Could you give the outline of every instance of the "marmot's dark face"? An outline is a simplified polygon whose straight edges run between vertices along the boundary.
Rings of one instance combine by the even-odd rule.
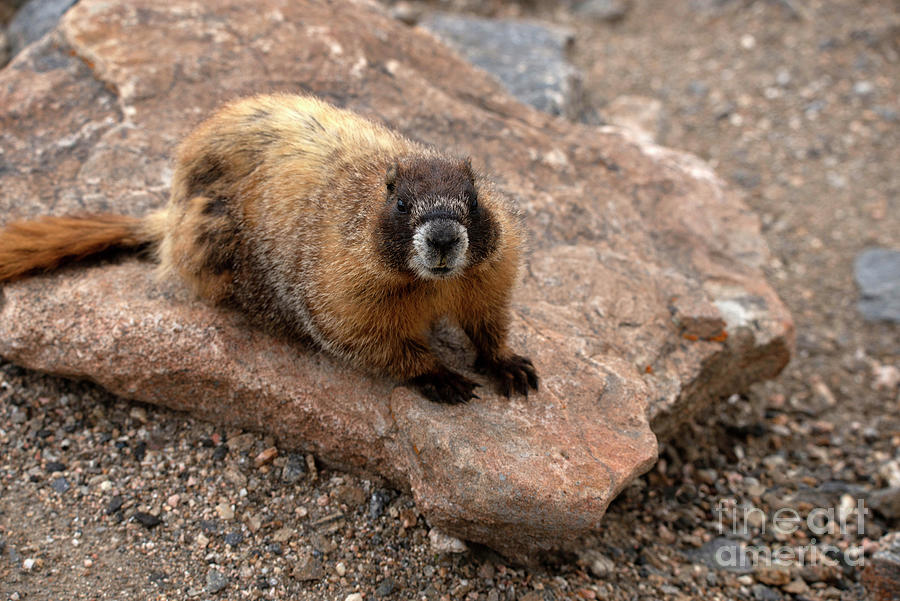
[[[470,163],[466,160],[416,157],[399,161],[388,170],[385,180],[386,203],[382,211],[378,232],[382,253],[392,267],[401,271],[409,272],[422,279],[443,279],[455,276],[486,258],[495,248],[497,235],[496,226],[488,208],[481,203]]]

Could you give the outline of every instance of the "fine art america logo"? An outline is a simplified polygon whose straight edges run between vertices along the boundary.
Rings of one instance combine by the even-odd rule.
[[[714,560],[719,567],[730,570],[741,571],[767,567],[811,566],[815,565],[834,566],[840,565],[863,566],[864,554],[861,546],[852,542],[864,536],[865,520],[869,513],[862,499],[853,500],[847,495],[837,507],[814,507],[804,516],[795,508],[785,507],[768,513],[750,504],[738,504],[735,499],[720,499],[715,509],[719,534],[739,540],[751,540],[754,534],[768,532],[778,541],[773,544],[744,545],[737,543],[717,545]]]

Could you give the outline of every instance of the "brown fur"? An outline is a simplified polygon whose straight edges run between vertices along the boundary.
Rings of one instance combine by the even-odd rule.
[[[34,222],[14,223],[0,234],[0,282],[32,270],[52,268],[67,258],[77,259],[113,246],[130,247],[152,242],[163,274],[176,273],[201,297],[213,303],[235,304],[256,322],[279,335],[308,339],[361,367],[413,383],[434,401],[458,402],[470,399],[475,384],[442,366],[428,347],[427,332],[440,316],[454,317],[479,351],[477,367],[492,376],[506,395],[538,387],[536,374],[529,360],[513,354],[506,344],[509,299],[519,265],[522,234],[516,208],[473,171],[470,164],[411,141],[379,125],[309,97],[270,94],[230,103],[190,134],[180,147],[168,207],[141,220],[107,215],[84,218],[47,218]],[[411,257],[423,256],[413,242],[423,223],[446,218],[469,234],[464,266],[445,278],[418,273]],[[399,209],[404,198],[413,206],[409,214]]]
[[[150,242],[142,233],[141,219],[120,215],[100,214],[68,217],[42,217],[33,221],[19,221],[8,224],[0,233],[0,281],[13,280],[29,273],[41,270],[51,270],[68,261],[76,261],[114,248],[135,248]]]

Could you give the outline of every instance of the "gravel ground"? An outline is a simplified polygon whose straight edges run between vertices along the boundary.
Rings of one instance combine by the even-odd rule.
[[[868,246],[897,247],[900,228],[900,12],[895,2],[718,0],[636,1],[622,21],[591,23],[555,3],[478,3],[461,0],[412,7],[475,11],[494,16],[522,16],[571,26],[577,31],[571,59],[585,74],[586,97],[599,114],[617,97],[626,94],[661,100],[660,142],[701,155],[738,188],[761,217],[774,256],[766,272],[797,319],[797,356],[781,377],[728,400],[661,449],[661,462],[614,502],[596,539],[585,542],[582,553],[535,569],[513,566],[484,548],[457,554],[437,554],[410,498],[370,481],[323,468],[310,456],[294,455],[258,435],[219,428],[171,411],[122,401],[91,385],[50,378],[0,362],[0,599],[203,599],[218,598],[383,599],[865,599],[858,573],[883,533],[900,528],[900,515],[883,502],[900,483],[900,326],[864,323],[857,313],[851,262]],[[770,569],[762,559],[724,569],[715,562],[733,556],[735,540],[762,552],[787,548],[796,554],[791,567]],[[778,509],[806,517],[820,508],[848,518],[842,527],[827,529],[828,520],[798,524],[795,532],[772,523]],[[882,508],[859,517],[854,510],[860,501]]]

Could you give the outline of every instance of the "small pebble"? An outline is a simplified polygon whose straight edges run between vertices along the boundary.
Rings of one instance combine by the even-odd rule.
[[[122,497],[118,495],[114,495],[110,500],[106,508],[105,512],[107,515],[111,515],[117,512],[123,507],[124,501]]]
[[[780,68],[777,73],[775,80],[778,85],[784,87],[790,84],[791,80],[791,76],[790,71],[786,68]]]
[[[461,540],[443,533],[435,528],[432,528],[429,533],[429,539],[431,543],[432,550],[436,553],[442,554],[453,553],[465,553],[468,549],[467,545]]]
[[[791,579],[790,572],[786,569],[782,569],[771,567],[764,567],[756,570],[755,576],[758,581],[764,584],[775,586],[783,586],[789,583]]]
[[[495,574],[495,570],[494,565],[490,562],[485,562],[479,566],[477,573],[478,576],[483,579],[488,580],[493,578]]]
[[[71,486],[65,477],[59,477],[51,480],[51,487],[57,492],[61,494],[69,490]]]
[[[283,546],[279,543],[273,543],[266,545],[265,550],[270,553],[280,556],[283,554]]]
[[[381,597],[385,597],[389,596],[394,592],[395,586],[394,581],[388,577],[383,580],[376,588],[375,592],[376,596]]]
[[[298,482],[306,473],[306,465],[304,457],[295,453],[288,454],[287,460],[282,471],[282,480],[287,483],[292,484]]]
[[[131,517],[136,521],[148,529],[152,529],[161,523],[161,519],[158,517],[148,513],[144,512],[137,512]]]
[[[234,519],[235,514],[233,509],[230,504],[225,503],[221,503],[216,506],[216,511],[220,518],[224,520],[230,520]]]
[[[132,406],[129,411],[129,416],[132,418],[137,420],[142,423],[147,423],[148,419],[147,412],[143,407],[137,406]]]
[[[198,524],[201,530],[205,533],[214,535],[218,535],[222,529],[220,523],[216,520],[200,520]]]
[[[749,477],[744,479],[743,483],[746,488],[747,494],[754,497],[758,497],[763,495],[766,491],[766,487],[759,482],[756,478]]]
[[[372,493],[369,500],[369,515],[370,519],[374,520],[381,516],[387,504],[390,503],[391,497],[390,493],[383,488]]]
[[[212,455],[213,460],[219,462],[225,459],[228,453],[229,447],[223,444],[215,448]]]
[[[228,546],[235,547],[243,541],[243,534],[238,531],[237,531],[226,534],[224,541]]]
[[[271,447],[266,449],[257,455],[254,460],[254,463],[257,468],[259,468],[272,462],[278,455],[278,451],[276,447]]]
[[[292,576],[296,579],[302,581],[311,581],[321,579],[324,575],[324,571],[320,560],[310,554],[304,553],[296,562],[292,570]]]
[[[64,464],[56,461],[51,461],[46,464],[45,468],[47,473],[52,474],[56,472],[61,472],[65,471],[66,467]]]
[[[801,579],[797,578],[792,581],[786,585],[782,587],[783,591],[791,594],[798,595],[803,594],[809,591],[809,586]]]
[[[713,469],[701,469],[696,471],[697,480],[703,483],[711,486],[715,484],[718,479],[718,472]]]
[[[626,16],[630,7],[629,3],[624,0],[584,0],[576,5],[574,9],[577,14],[592,19],[599,21],[614,22],[621,20]]]
[[[218,570],[210,568],[206,576],[206,591],[211,594],[215,594],[223,590],[228,585],[228,578]]]
[[[256,533],[260,528],[262,524],[261,519],[256,515],[252,515],[247,518],[247,527],[251,532]]]
[[[392,6],[390,10],[391,17],[411,26],[416,24],[422,16],[423,8],[413,3],[402,0]]]
[[[762,584],[757,584],[752,587],[753,598],[759,601],[782,601],[782,595],[776,590]]]
[[[873,93],[875,88],[873,84],[869,81],[864,80],[856,82],[853,86],[853,93],[859,96],[865,96],[869,95]]]
[[[136,444],[133,449],[132,454],[135,460],[139,462],[145,458],[146,454],[147,446],[146,442],[142,441]]]
[[[353,509],[365,503],[366,499],[366,492],[360,487],[348,484],[338,487],[333,494],[334,499],[340,504],[344,504]]]

